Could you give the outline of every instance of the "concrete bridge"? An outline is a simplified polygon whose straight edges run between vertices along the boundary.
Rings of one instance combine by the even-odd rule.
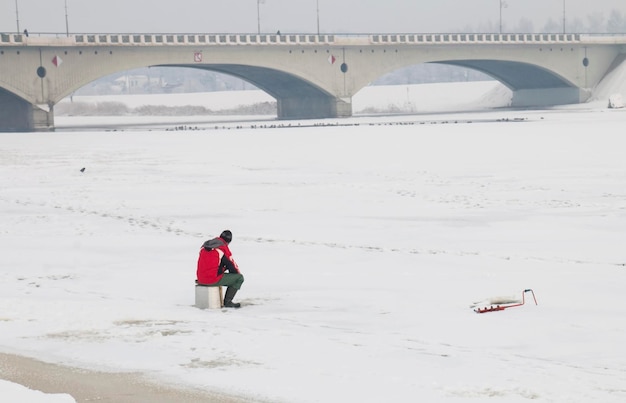
[[[251,83],[277,99],[278,119],[347,117],[352,115],[351,99],[358,91],[383,75],[406,66],[431,62],[461,66],[483,72],[497,79],[513,91],[512,106],[543,106],[584,102],[589,98],[594,87],[613,69],[626,59],[626,35],[544,34],[403,34],[335,35],[290,34],[284,35],[246,34],[78,34],[65,37],[7,34],[0,34],[0,131],[54,130],[54,105],[89,82],[120,71],[150,66],[173,66],[206,69],[238,77]]]

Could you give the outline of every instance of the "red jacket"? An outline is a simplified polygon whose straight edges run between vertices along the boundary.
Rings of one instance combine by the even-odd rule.
[[[227,243],[223,239],[218,237],[205,242],[200,250],[197,266],[197,280],[199,284],[213,284],[219,282],[226,270],[230,272],[239,273],[238,267],[233,258]]]

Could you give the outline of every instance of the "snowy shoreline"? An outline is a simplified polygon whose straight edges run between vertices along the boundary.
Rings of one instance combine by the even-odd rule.
[[[167,383],[162,380],[158,382],[144,374],[124,372],[105,372],[48,363],[31,358],[9,354],[0,353],[0,367],[3,368],[2,377],[15,383],[11,384],[0,379],[0,387],[4,401],[32,403],[36,401],[44,401],[48,403],[63,403],[99,400],[130,403],[135,402],[167,403],[176,402],[216,402],[229,403],[250,402],[250,400],[228,395],[196,390],[197,389]]]

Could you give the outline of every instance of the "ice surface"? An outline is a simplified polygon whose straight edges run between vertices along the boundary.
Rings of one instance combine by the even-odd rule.
[[[0,134],[0,161],[0,267],[0,345],[3,351],[84,368],[112,371],[141,371],[160,381],[246,395],[252,399],[297,402],[465,401],[622,402],[626,399],[623,342],[626,338],[625,264],[626,184],[626,110],[607,110],[605,98],[592,105],[531,111],[489,110],[461,114],[403,117],[403,124],[393,124],[393,119],[355,118],[358,125],[226,130],[179,131],[145,130]],[[200,310],[193,307],[196,256],[202,242],[228,228],[234,232],[232,250],[247,279],[237,298],[245,307],[238,310]],[[539,303],[478,315],[470,306],[500,296],[520,297],[525,288],[533,288]],[[46,395],[0,381],[0,393],[19,402],[72,402],[68,395]]]

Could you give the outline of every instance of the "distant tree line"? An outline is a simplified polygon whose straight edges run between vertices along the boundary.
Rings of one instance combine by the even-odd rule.
[[[55,113],[59,116],[208,116],[241,115],[275,115],[277,112],[276,102],[262,102],[250,105],[244,105],[229,109],[215,110],[196,105],[175,106],[159,105],[148,105],[140,106],[135,108],[129,107],[123,103],[114,101],[93,103],[77,101],[78,102],[64,102],[60,103],[55,106]]]
[[[524,18],[519,19],[516,24],[511,24],[510,19],[507,18],[502,21],[502,33],[595,33],[599,34],[614,33],[626,33],[626,15],[614,8],[608,15],[601,12],[595,12],[589,15],[584,19],[578,18],[568,19],[566,15],[564,28],[562,19],[556,20],[552,18],[548,19],[543,26],[537,27],[530,19]],[[495,23],[491,21],[484,25],[472,26],[467,26],[459,32],[481,32],[485,33],[492,32],[499,32],[499,21]]]
[[[120,72],[98,79],[76,91],[74,95],[110,95],[183,93],[246,90],[254,90],[255,86],[235,77],[219,73],[199,69],[174,67],[147,67]],[[137,86],[127,86],[124,77],[146,77]]]

